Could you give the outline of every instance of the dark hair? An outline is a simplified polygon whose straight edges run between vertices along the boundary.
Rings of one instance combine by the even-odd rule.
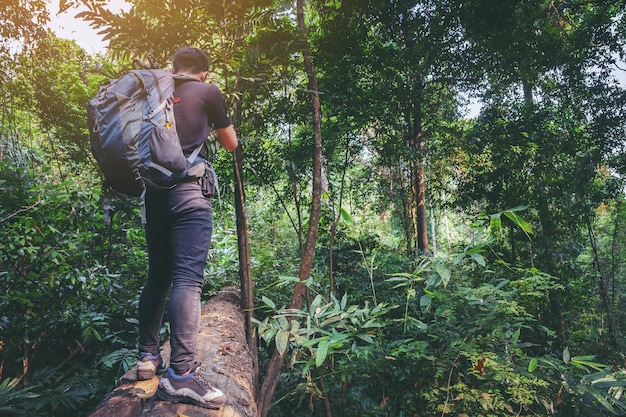
[[[185,72],[195,74],[209,70],[209,60],[206,54],[201,49],[190,47],[180,47],[175,53],[172,59],[174,73]]]

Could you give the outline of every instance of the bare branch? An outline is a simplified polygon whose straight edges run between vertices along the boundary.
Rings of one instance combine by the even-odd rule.
[[[38,200],[38,201],[27,207],[21,209],[4,218],[0,220],[0,223],[9,220],[9,219],[29,210],[44,202],[42,200]]]

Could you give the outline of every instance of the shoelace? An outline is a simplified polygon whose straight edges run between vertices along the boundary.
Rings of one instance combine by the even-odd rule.
[[[215,392],[218,390],[212,386],[208,381],[203,374],[205,374],[209,367],[201,366],[194,371],[195,376],[193,377],[198,380],[198,381],[207,391],[211,392]],[[201,372],[204,368],[205,372]]]

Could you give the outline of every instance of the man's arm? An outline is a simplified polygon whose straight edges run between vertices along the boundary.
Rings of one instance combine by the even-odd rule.
[[[238,146],[238,142],[236,132],[233,126],[229,124],[229,126],[222,128],[216,129],[216,132],[219,143],[226,149],[231,152],[235,150]]]

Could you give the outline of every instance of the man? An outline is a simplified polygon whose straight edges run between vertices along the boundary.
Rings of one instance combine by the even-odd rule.
[[[189,403],[208,408],[218,408],[226,402],[226,395],[203,379],[199,372],[200,363],[194,358],[200,319],[200,299],[204,278],[204,270],[212,235],[212,209],[211,200],[204,196],[200,180],[193,177],[178,184],[171,190],[149,192],[146,196],[147,223],[145,227],[148,253],[148,277],[139,300],[139,358],[137,376],[139,380],[146,380],[164,372],[156,395],[165,401]],[[176,51],[172,60],[175,83],[174,102],[175,125],[183,149],[187,155],[206,141],[211,129],[215,129],[219,143],[230,152],[234,151],[238,145],[237,137],[227,112],[224,98],[217,86],[205,83],[209,68],[208,57],[198,48],[184,47]],[[171,354],[169,366],[166,370],[160,354],[159,335],[164,315],[167,293],[172,287],[168,306]]]

